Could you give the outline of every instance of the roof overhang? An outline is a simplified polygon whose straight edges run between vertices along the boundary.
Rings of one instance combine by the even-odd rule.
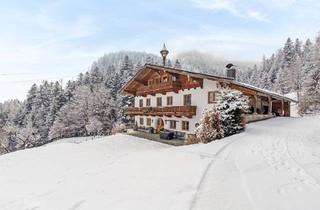
[[[133,90],[135,86],[137,86],[142,83],[147,86],[147,84],[146,80],[148,79],[148,75],[155,71],[157,72],[162,71],[170,72],[172,74],[177,74],[190,76],[194,78],[198,78],[218,81],[223,83],[226,84],[231,84],[239,86],[253,91],[259,94],[263,94],[269,96],[271,96],[276,99],[288,101],[297,103],[297,101],[277,93],[263,89],[247,84],[239,82],[236,81],[230,78],[200,73],[188,71],[180,69],[150,64],[145,64],[142,68],[138,70],[134,76],[121,88],[120,92],[125,95],[135,95],[135,93],[131,91]]]
[[[132,95],[134,95],[131,90],[134,89],[135,85],[138,83],[144,83],[146,86],[146,77],[148,77],[148,74],[155,71],[157,72],[162,71],[168,72],[172,74],[176,74],[189,76],[194,78],[215,80],[224,82],[231,81],[233,79],[217,76],[193,72],[180,69],[161,66],[151,64],[147,64],[142,67],[142,68],[138,70],[134,76],[121,88],[120,92],[125,95],[127,94]]]

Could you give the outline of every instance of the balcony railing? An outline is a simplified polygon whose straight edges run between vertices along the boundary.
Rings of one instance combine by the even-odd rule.
[[[181,117],[183,116],[191,118],[192,116],[196,115],[196,112],[197,106],[169,106],[165,107],[133,107],[127,108],[127,114],[132,116],[134,115],[138,115],[157,116],[172,116]]]
[[[143,86],[137,90],[137,95],[146,95],[150,94],[153,95],[157,93],[162,93],[174,91],[178,91],[181,87],[181,85],[179,81],[169,81],[167,82],[161,83],[149,85],[147,86]]]

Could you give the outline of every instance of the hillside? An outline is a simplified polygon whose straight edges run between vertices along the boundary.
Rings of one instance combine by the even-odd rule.
[[[53,82],[45,81],[41,84],[34,84],[30,89],[24,102],[11,101],[0,104],[0,154],[6,153],[26,148],[42,145],[60,138],[96,135],[109,135],[113,127],[123,123],[132,122],[132,119],[124,114],[125,108],[133,105],[133,97],[120,95],[119,89],[146,63],[161,64],[161,57],[149,53],[129,51],[121,51],[119,52],[106,54],[93,63],[87,72],[79,74],[76,80],[68,81],[65,87],[60,81]],[[237,65],[236,80],[256,86],[284,94],[295,92],[299,103],[296,108],[300,114],[312,114],[320,110],[320,35],[312,42],[309,38],[304,44],[298,39],[292,41],[289,37],[282,48],[268,58],[264,56],[260,66],[247,67],[253,65],[246,62],[230,61],[195,51],[186,52],[175,56],[178,60],[173,59],[166,62],[168,66],[194,71],[218,75],[224,75],[224,64],[231,62]]]
[[[320,117],[305,117],[303,118],[278,118],[248,125],[246,132],[204,145],[202,144],[178,147],[174,147],[124,135],[118,135],[93,139],[89,138],[77,138],[60,140],[53,144],[15,152],[0,156],[0,210],[43,209],[49,210],[120,209],[197,209],[201,210],[212,209],[264,209],[298,210],[302,209],[315,210],[320,208],[320,171],[318,166],[320,162],[320,144],[319,139]]]
[[[6,153],[26,148],[42,145],[60,138],[110,134],[113,127],[118,124],[130,122],[131,118],[124,115],[124,108],[132,105],[133,98],[128,96],[122,96],[119,91],[126,81],[130,79],[136,71],[142,67],[145,63],[160,64],[162,62],[159,56],[144,52],[126,51],[117,52],[106,54],[93,62],[89,71],[79,74],[77,79],[72,81],[68,81],[65,87],[60,81],[53,82],[45,81],[40,85],[34,84],[29,90],[25,101],[21,102],[14,100],[0,104],[0,154]],[[224,66],[219,59],[209,59],[208,55],[202,54],[194,55],[190,57],[185,54],[181,58],[183,62],[168,60],[167,64],[170,66],[179,67],[182,63],[185,68],[194,71],[200,71],[215,74],[223,74]]]

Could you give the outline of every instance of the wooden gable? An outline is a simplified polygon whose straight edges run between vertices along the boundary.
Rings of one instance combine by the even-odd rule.
[[[169,70],[163,69],[157,69],[146,66],[142,69],[126,84],[122,90],[123,93],[128,94],[143,96],[145,96],[149,94],[153,95],[159,93],[165,94],[167,92],[177,92],[182,89],[187,89],[201,87],[203,86],[203,79],[194,77],[187,74],[176,73]]]

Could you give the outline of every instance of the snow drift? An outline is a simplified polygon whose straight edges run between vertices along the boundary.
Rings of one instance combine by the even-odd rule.
[[[320,181],[320,117],[309,117],[307,118],[280,118],[249,124],[246,132],[207,144],[174,147],[146,140],[124,135],[118,135],[93,139],[66,139],[57,144],[51,144],[36,148],[15,152],[0,156],[0,210],[39,209],[51,210],[118,209],[204,209],[263,209],[267,210],[274,209],[290,210],[301,209],[320,209]]]

